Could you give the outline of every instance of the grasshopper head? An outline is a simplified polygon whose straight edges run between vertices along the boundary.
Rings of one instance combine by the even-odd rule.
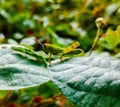
[[[47,55],[48,53],[47,44],[44,44],[43,46],[43,50]]]

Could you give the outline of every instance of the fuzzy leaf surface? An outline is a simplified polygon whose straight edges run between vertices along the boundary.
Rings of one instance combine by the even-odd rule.
[[[119,107],[120,105],[120,61],[116,58],[111,57],[108,55],[93,55],[89,56],[86,56],[78,58],[74,58],[66,60],[63,62],[62,63],[57,60],[52,62],[52,66],[49,68],[52,80],[68,99],[75,104],[76,104],[77,107]]]
[[[11,90],[24,88],[38,85],[42,84],[50,80],[49,77],[46,65],[42,63],[35,60],[35,58],[33,58],[24,54],[22,54],[18,52],[11,50],[11,46],[14,46],[12,45],[0,45],[0,90]]]

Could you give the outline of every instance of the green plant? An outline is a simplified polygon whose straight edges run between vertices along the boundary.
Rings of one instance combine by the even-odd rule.
[[[112,106],[116,107],[120,106],[120,102],[119,100],[120,96],[119,91],[120,90],[119,83],[119,75],[120,75],[119,71],[120,67],[119,65],[120,61],[119,60],[108,55],[103,55],[99,54],[79,57],[71,58],[67,59],[63,61],[62,62],[58,60],[52,61],[51,65],[47,67],[46,58],[36,52],[22,46],[2,45],[0,47],[0,55],[2,55],[2,58],[0,60],[0,65],[1,65],[0,69],[1,82],[0,81],[1,86],[0,89],[5,90],[9,90],[20,89],[47,83],[48,81],[52,81],[64,95],[65,96],[78,107],[104,107],[102,106],[108,107]],[[31,107],[43,106],[44,107],[58,105],[59,107],[63,107],[64,103],[62,102],[66,100],[65,97],[64,99],[61,93],[57,94],[60,91],[56,91],[57,93],[49,98],[45,98],[45,99],[41,96],[35,96],[31,103],[28,103]],[[1,102],[1,106],[6,106],[8,101],[12,96],[13,91],[9,91]],[[77,45],[74,43],[70,46],[63,50],[61,50],[62,54],[66,54],[70,52],[79,45],[76,41]],[[25,104],[30,100],[29,96],[24,93],[21,97],[21,104]],[[15,107],[17,105],[9,101],[8,105],[11,106],[11,105]],[[56,46],[48,44],[49,46],[47,48],[46,43],[45,45],[47,49],[51,46],[56,48]],[[52,52],[51,49],[50,51],[46,51],[48,52]],[[12,49],[16,50],[18,51],[13,51]],[[65,100],[61,100],[61,98],[63,99]],[[97,44],[96,42],[95,45]],[[75,45],[74,47],[72,46]]]
[[[45,107],[102,107],[120,107],[120,96],[119,92],[120,88],[119,79],[120,63],[119,58],[120,58],[119,54],[120,50],[119,46],[120,44],[120,33],[119,29],[120,21],[119,22],[120,16],[119,0],[103,0],[105,1],[97,0],[74,0],[69,0],[69,2],[65,0],[18,0],[20,1],[12,0],[0,0],[0,43],[4,43],[0,45],[0,106],[5,107],[36,107],[40,106]],[[99,22],[96,28],[94,20],[99,17],[104,17],[106,24],[103,28],[101,25],[101,20],[96,20]],[[45,53],[42,50],[47,51],[38,44],[36,44],[34,40],[36,38],[45,46],[47,46],[48,51]],[[80,44],[80,50],[79,47],[71,50],[71,45],[74,41],[78,41]],[[66,60],[59,61],[59,54],[65,54],[62,57]],[[81,56],[81,48],[88,53]],[[57,49],[56,55],[52,50],[54,46],[56,51]],[[102,53],[100,54],[93,51],[94,49]],[[47,63],[51,60],[51,66]],[[47,53],[52,54],[51,58]],[[92,48],[90,50],[91,44]],[[104,24],[103,20],[102,24]],[[60,53],[58,51],[60,49]]]
[[[119,106],[119,81],[119,70],[119,60],[112,58],[109,56],[104,57],[103,55],[97,55],[99,54],[92,56],[86,56],[79,58],[74,58],[67,60],[63,61],[62,63],[57,60],[52,62],[51,66],[49,68],[50,75],[52,76],[52,80],[59,88],[69,100],[76,104],[78,107],[83,106],[87,106],[91,107],[95,106],[95,107],[99,106],[101,107],[104,105],[108,107],[111,105],[115,106]],[[0,71],[1,69],[0,75],[2,79],[5,75],[8,78],[4,78],[1,83],[1,88],[2,90],[7,89],[7,90],[12,89],[18,89],[41,84],[46,83],[46,80],[47,81],[51,80],[47,71],[47,69],[45,65],[32,58],[28,57],[22,55],[24,54],[19,54],[15,52],[10,49],[11,45],[5,45],[7,46],[2,45],[4,46],[1,46],[1,53],[3,56],[1,60],[0,61],[1,66]],[[29,78],[29,75],[33,75],[31,76]],[[9,59],[6,58],[9,57]],[[111,63],[112,65],[109,64]]]

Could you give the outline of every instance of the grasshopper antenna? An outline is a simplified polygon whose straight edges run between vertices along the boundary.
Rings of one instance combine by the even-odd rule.
[[[41,46],[44,47],[44,45],[37,39],[35,39],[35,42]]]

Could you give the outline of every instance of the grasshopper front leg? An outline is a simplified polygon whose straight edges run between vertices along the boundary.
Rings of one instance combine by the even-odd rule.
[[[62,50],[62,52],[60,54],[60,61],[63,61],[63,56],[67,56],[68,54],[68,57],[70,52],[70,55],[73,51],[73,55],[72,53],[73,56],[74,54],[73,50],[74,51],[76,48],[80,46],[80,43],[76,41],[69,46]],[[78,51],[78,50],[77,49],[77,51]],[[80,52],[81,54],[81,51]],[[75,54],[76,54],[76,53],[75,52]],[[78,54],[78,53],[77,52],[77,54]]]

